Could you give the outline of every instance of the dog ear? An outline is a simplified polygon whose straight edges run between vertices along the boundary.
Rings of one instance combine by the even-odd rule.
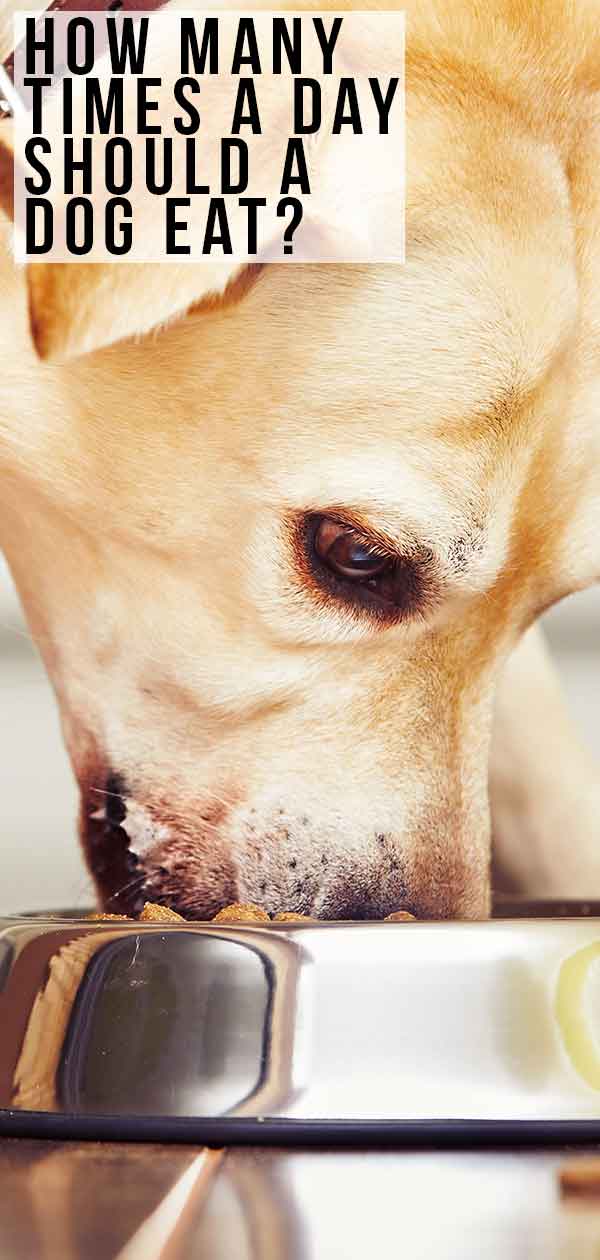
[[[37,263],[27,266],[27,279],[31,333],[38,355],[45,360],[63,360],[83,354],[130,336],[143,334],[185,312],[190,306],[207,297],[220,295],[244,266],[236,263],[207,261],[199,264],[160,264],[126,263],[119,264]],[[0,207],[12,220],[14,162],[11,121],[0,123]]]
[[[237,273],[243,269],[240,264],[208,263],[194,265],[133,263],[111,264],[31,264],[27,270],[31,333],[38,355],[44,360],[59,361],[87,353],[127,337],[144,334],[184,313],[189,307],[204,298],[221,294]]]

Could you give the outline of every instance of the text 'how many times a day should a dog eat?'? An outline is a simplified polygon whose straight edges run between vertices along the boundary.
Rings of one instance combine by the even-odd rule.
[[[364,57],[356,62],[356,49],[364,46],[353,29],[349,58],[342,17],[306,15],[284,18],[262,14],[252,18],[221,14],[203,19],[176,16],[177,39],[151,41],[157,15],[116,20],[103,14],[46,16],[41,23],[27,17],[21,56],[22,89],[29,104],[23,144],[22,220],[26,255],[54,258],[57,236],[71,258],[92,253],[99,240],[110,257],[134,256],[135,217],[165,255],[257,255],[267,240],[280,234],[289,210],[295,230],[324,188],[324,147],[333,145],[336,185],[327,194],[341,221],[348,210],[348,239],[368,235],[363,226],[358,229],[358,171],[375,171],[373,204],[377,204],[379,171],[388,187],[390,165],[347,143],[400,135],[402,103],[402,74],[365,74]],[[157,198],[163,202],[162,239],[157,241]],[[283,252],[293,253],[291,220],[284,234]],[[317,217],[321,227],[328,217],[321,205]],[[194,243],[185,240],[185,231],[194,233]],[[153,208],[139,211],[144,198]]]

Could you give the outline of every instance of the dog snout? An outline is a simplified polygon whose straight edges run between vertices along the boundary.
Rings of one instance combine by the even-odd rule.
[[[239,900],[256,903],[272,914],[283,910],[310,915],[321,920],[362,920],[379,921],[402,909],[421,919],[483,919],[489,915],[489,874],[487,840],[470,843],[467,832],[413,837],[402,832],[376,830],[359,832],[348,845],[336,834],[319,834],[319,827],[304,826],[298,830],[288,819],[274,844],[272,828],[252,850],[240,871]]]
[[[470,877],[464,884],[452,885],[443,882],[418,885],[408,876],[400,882],[382,878],[376,889],[368,891],[347,883],[344,877],[311,909],[316,918],[328,920],[380,921],[399,911],[408,911],[416,920],[479,920],[489,917],[489,888],[487,879],[479,880]]]
[[[163,798],[135,788],[127,777],[110,772],[101,788],[91,788],[84,809],[84,842],[104,905],[108,910],[136,914],[146,900],[163,902],[190,919],[207,920],[229,902],[255,903],[271,915],[283,912],[306,914],[322,920],[381,920],[402,909],[420,919],[485,918],[489,909],[489,883],[486,842],[476,843],[465,828],[450,827],[446,814],[436,827],[398,830],[388,826],[370,828],[336,814],[325,817],[318,809],[312,815],[278,802],[268,806],[228,800],[212,792],[204,803],[179,801],[177,808]]]

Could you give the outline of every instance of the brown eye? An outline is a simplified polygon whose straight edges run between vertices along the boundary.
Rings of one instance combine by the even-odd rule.
[[[296,555],[306,583],[318,597],[319,605],[323,607],[323,599],[343,605],[354,614],[367,615],[382,625],[391,625],[423,613],[432,603],[437,591],[434,553],[428,547],[414,542],[401,551],[381,537],[374,528],[373,533],[339,517],[315,513],[308,513],[296,522]]]
[[[349,581],[360,583],[366,583],[387,573],[394,563],[391,557],[377,552],[365,538],[355,531],[332,520],[325,518],[320,521],[314,536],[314,548],[318,557],[332,572]]]

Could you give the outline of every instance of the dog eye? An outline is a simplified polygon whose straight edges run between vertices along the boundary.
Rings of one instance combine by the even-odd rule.
[[[327,518],[322,518],[315,531],[313,545],[317,556],[324,565],[339,577],[355,583],[371,582],[389,571],[395,562],[392,558],[377,551],[371,543],[356,531]]]
[[[299,520],[299,535],[308,579],[332,600],[344,604],[354,613],[360,612],[383,624],[390,624],[417,615],[424,615],[425,609],[431,606],[436,590],[435,562],[431,550],[425,546],[414,545],[402,556],[350,523],[325,515],[310,513]]]

